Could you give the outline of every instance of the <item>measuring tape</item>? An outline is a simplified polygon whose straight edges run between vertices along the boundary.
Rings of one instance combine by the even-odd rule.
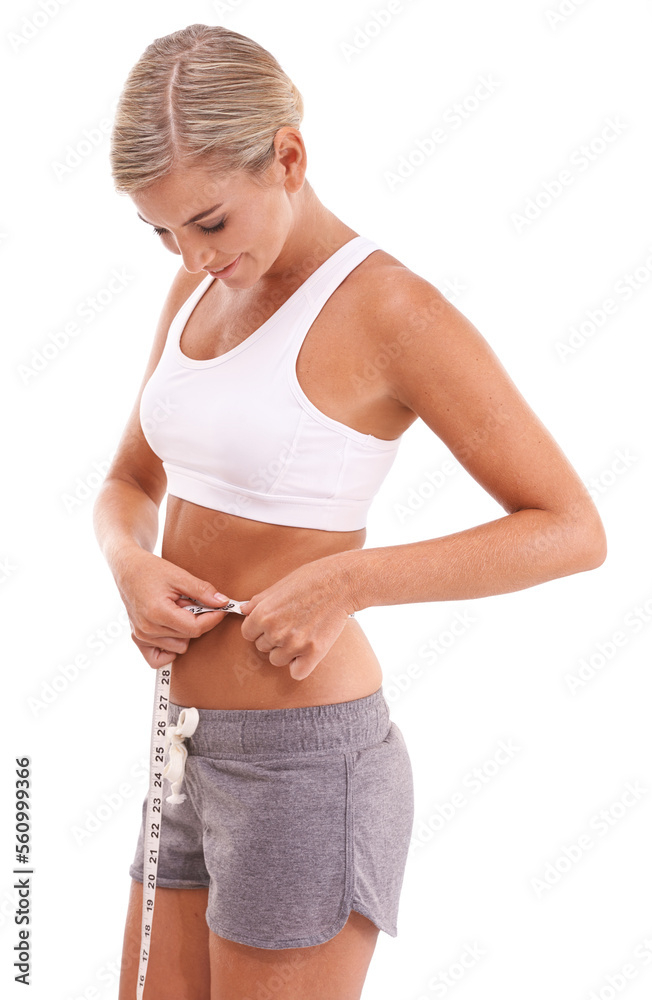
[[[179,716],[175,734],[177,741],[173,743],[168,730],[168,717],[171,664],[157,668],[150,745],[150,770],[146,817],[143,842],[143,900],[141,924],[141,945],[137,984],[137,1000],[141,1000],[145,985],[151,940],[160,842],[163,796],[163,779],[172,782],[172,794],[166,799],[173,804],[183,802],[186,797],[178,792],[180,783],[177,777],[180,761],[185,762],[187,751],[182,742],[183,737],[193,735],[199,718],[196,708],[183,709]],[[195,601],[185,609],[194,614],[200,614],[218,610],[244,614],[240,605],[247,602],[229,601],[227,605],[219,608],[212,608]],[[168,764],[164,765],[165,751],[169,748],[171,752]],[[194,600],[183,595],[181,599]],[[176,752],[172,759],[173,747]]]
[[[141,925],[141,944],[137,984],[137,1000],[141,1000],[144,989],[151,941],[162,819],[163,791],[163,780],[169,780],[172,785],[172,794],[165,800],[172,804],[181,803],[186,797],[179,791],[187,752],[182,740],[194,733],[199,719],[198,711],[194,708],[184,708],[180,713],[174,732],[170,733],[168,726],[168,718],[171,664],[157,668],[150,745],[150,769],[146,816],[143,841],[143,899]],[[245,615],[240,606],[247,601],[240,602],[229,600],[227,604],[218,608],[211,608],[182,594],[181,599],[194,601],[184,609],[196,615],[216,611],[225,611]],[[165,752],[169,749],[170,757],[168,764],[164,763]],[[354,612],[348,617],[356,617]]]

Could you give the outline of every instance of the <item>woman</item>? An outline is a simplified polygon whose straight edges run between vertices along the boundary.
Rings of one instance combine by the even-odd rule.
[[[95,506],[96,533],[132,622],[132,637],[151,667],[172,663],[170,725],[184,707],[198,709],[197,729],[186,739],[185,802],[163,806],[156,903],[145,995],[210,1000],[270,995],[307,1000],[359,998],[380,928],[393,936],[413,819],[412,774],[402,734],[388,716],[380,664],[353,613],[367,606],[469,599],[513,591],[601,565],[607,551],[602,523],[585,487],[473,325],[430,284],[322,206],[307,180],[301,96],[273,57],[249,38],[221,27],[193,25],[153,42],[132,69],[120,98],[112,139],[112,165],[117,190],[129,194],[140,216],[183,261],[164,304],[142,388]],[[366,513],[394,458],[401,435],[420,416],[508,515],[454,534],[405,545],[364,550]],[[143,880],[142,827],[133,863],[119,1000],[135,996]],[[160,558],[155,555],[159,506],[169,492]],[[242,602],[242,615],[218,610],[229,599]],[[187,613],[192,602],[216,609],[200,615]]]

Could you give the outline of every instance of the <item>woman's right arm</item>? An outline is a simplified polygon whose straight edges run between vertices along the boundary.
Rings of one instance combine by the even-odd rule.
[[[197,283],[197,277],[181,267],[172,284],[160,316],[151,353],[136,401],[94,505],[93,514],[95,533],[129,615],[133,639],[151,666],[159,667],[172,661],[178,653],[186,652],[190,639],[200,636],[220,622],[227,613],[218,611],[198,616],[192,615],[176,603],[182,593],[209,605],[225,604],[226,598],[215,598],[217,588],[154,554],[158,533],[158,512],[166,490],[167,481],[161,460],[150,448],[143,434],[140,419],[140,401],[143,389],[160,360],[171,320]]]

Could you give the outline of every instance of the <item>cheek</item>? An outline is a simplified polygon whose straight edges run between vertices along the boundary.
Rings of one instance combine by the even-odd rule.
[[[288,221],[287,214],[289,207],[286,200],[281,192],[274,190],[267,192],[262,196],[252,198],[243,206],[242,223],[242,230],[262,243],[274,241],[279,230],[285,230]]]

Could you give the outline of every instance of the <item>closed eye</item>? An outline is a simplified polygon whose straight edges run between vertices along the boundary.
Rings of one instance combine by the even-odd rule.
[[[203,233],[210,234],[222,230],[225,226],[226,218],[215,225],[209,228],[199,225],[198,227]],[[161,236],[168,231],[162,228],[153,227],[154,234]]]

